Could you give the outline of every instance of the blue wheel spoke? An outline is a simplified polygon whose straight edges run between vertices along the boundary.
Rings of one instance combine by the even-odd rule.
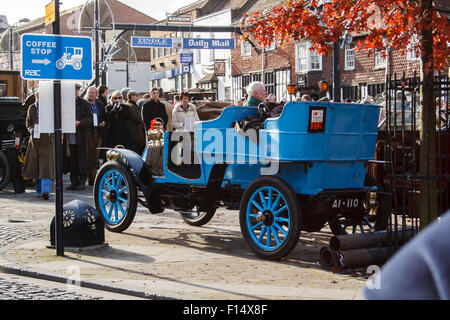
[[[270,248],[271,246],[271,241],[272,229],[273,228],[269,227],[267,229],[267,245],[266,243],[267,248]]]
[[[108,215],[111,219],[113,207],[115,205],[111,204],[108,214]],[[106,210],[106,207],[105,208]]]
[[[281,194],[279,193],[277,198],[273,204],[271,210],[272,211],[273,211],[278,207],[280,199],[281,199]]]
[[[254,200],[253,199],[252,204],[262,213],[264,211],[262,207]]]
[[[361,224],[359,225],[361,232],[361,233],[365,233],[363,224]]]
[[[367,217],[364,217],[364,219],[366,223],[370,229],[371,231],[373,228],[373,227],[371,223],[370,222]]]
[[[274,221],[273,226],[277,229],[282,233],[283,233],[284,236],[287,236],[288,232],[281,227],[276,221],[275,223]]]
[[[128,202],[128,200],[123,198],[119,196],[118,199],[119,201],[123,201],[122,202],[127,204]]]
[[[248,217],[253,218],[257,218],[260,214],[248,214]]]
[[[103,189],[100,191],[104,194],[109,194],[109,191],[107,191]]]
[[[110,183],[108,178],[106,179],[105,180],[105,181],[110,191],[111,190],[113,189],[111,184]]]
[[[274,237],[276,244],[279,245],[281,241],[280,240],[278,236],[278,228],[274,227],[272,227],[272,231],[273,231],[272,233]]]
[[[252,232],[253,231],[263,225],[263,224],[264,223],[260,222],[251,227]]]
[[[267,208],[265,198],[261,190],[259,193],[259,195],[261,202],[262,207],[265,209]]]
[[[284,205],[284,206],[273,213],[274,216],[276,216],[280,213],[284,211],[288,208],[287,205]]]
[[[122,204],[118,203],[117,204],[119,208],[122,213],[122,215],[125,215],[126,214],[122,206]]]
[[[119,195],[123,193],[123,192],[127,190],[128,187],[126,185],[125,187],[118,191],[118,193]]]
[[[264,225],[263,228],[262,227],[261,232],[258,238],[258,241],[261,242],[263,237],[264,237],[265,233],[266,233],[267,229]]]
[[[118,187],[116,188],[120,187],[122,180],[123,182],[123,177],[124,176],[120,175],[118,180],[117,181],[116,187]]]
[[[110,204],[110,200],[107,200],[104,204],[105,207],[107,205]]]
[[[116,189],[116,184],[115,175],[116,177],[115,173],[112,173],[111,176],[111,182],[113,189]]]
[[[117,209],[118,203],[115,203],[114,206],[115,215],[115,219],[117,222],[119,218],[118,217],[118,207]]]

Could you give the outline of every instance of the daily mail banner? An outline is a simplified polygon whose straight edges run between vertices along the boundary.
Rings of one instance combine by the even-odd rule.
[[[235,40],[233,39],[211,39],[191,38],[184,38],[183,41],[183,49],[208,49],[212,50],[229,49],[235,49]]]

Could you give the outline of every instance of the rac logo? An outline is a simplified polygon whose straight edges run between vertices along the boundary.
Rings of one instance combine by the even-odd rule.
[[[40,71],[42,70],[25,70],[24,73],[25,76],[35,76],[39,77],[40,75]]]

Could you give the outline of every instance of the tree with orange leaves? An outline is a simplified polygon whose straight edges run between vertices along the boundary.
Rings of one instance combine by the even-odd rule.
[[[279,5],[270,10],[263,10],[247,14],[242,19],[241,26],[245,36],[251,35],[263,46],[269,45],[274,41],[281,44],[291,40],[302,40],[307,38],[311,40],[312,48],[322,55],[332,53],[333,43],[339,40],[346,32],[365,35],[363,40],[358,41],[357,49],[367,49],[370,55],[376,50],[384,51],[385,46],[390,46],[404,52],[410,43],[415,47],[417,52],[424,52],[422,37],[424,31],[431,30],[433,37],[433,52],[426,69],[444,70],[450,66],[450,24],[446,15],[440,12],[433,2],[430,9],[424,3],[428,1],[406,0],[330,0],[326,1],[312,0],[289,0],[283,5]],[[419,41],[411,43],[412,39],[418,39]]]

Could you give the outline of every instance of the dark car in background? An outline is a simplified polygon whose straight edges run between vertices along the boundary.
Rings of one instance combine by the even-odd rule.
[[[27,108],[18,97],[0,97],[0,190],[3,190],[12,180],[16,192],[23,192],[23,182],[20,174],[20,170],[22,166],[28,140],[29,133],[26,127],[26,118]]]

